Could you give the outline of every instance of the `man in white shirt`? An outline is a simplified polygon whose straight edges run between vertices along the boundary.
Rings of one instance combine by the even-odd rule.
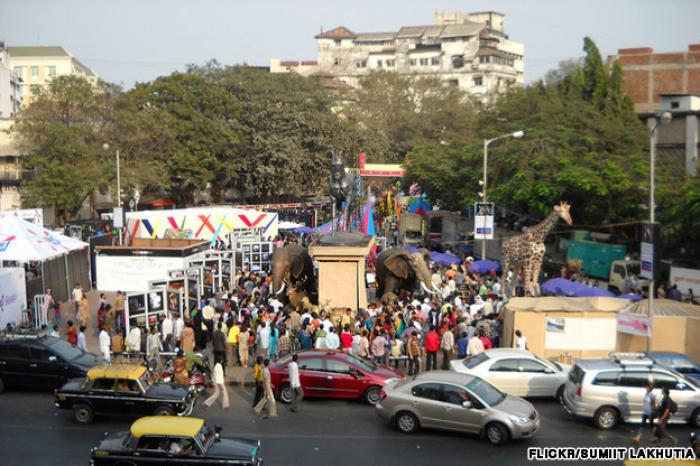
[[[102,354],[104,359],[109,363],[111,359],[111,353],[110,348],[111,342],[111,338],[108,332],[108,326],[104,326],[101,331],[99,335],[99,342],[100,350]]]
[[[79,283],[75,283],[74,288],[72,291],[72,299],[74,303],[75,317],[76,315],[77,318],[79,309],[80,303],[83,297],[83,292],[80,284]]]
[[[212,381],[214,385],[214,392],[210,397],[205,400],[203,404],[205,408],[210,408],[220,395],[222,396],[222,409],[228,409],[230,405],[229,398],[226,386],[222,363],[223,363],[223,359],[221,356],[217,356],[215,365],[212,372]]]
[[[332,349],[337,350],[340,345],[340,341],[338,335],[334,333],[334,329],[331,325],[328,329],[328,333],[325,338],[325,347],[328,349]]]
[[[299,356],[295,353],[292,357],[292,361],[288,365],[289,381],[292,392],[292,400],[290,404],[290,412],[297,412],[299,402],[303,399],[304,393],[300,382],[298,365],[297,361]]]
[[[174,325],[172,320],[167,314],[162,322],[161,326],[161,330],[163,345],[164,348],[169,351],[172,347],[173,333]]]
[[[129,351],[133,353],[137,353],[141,351],[141,333],[140,328],[136,326],[132,326],[129,331],[127,338],[127,342],[129,346]]]
[[[77,336],[77,346],[78,348],[84,350],[82,351],[88,352],[88,350],[86,344],[86,339],[85,332],[86,328],[82,325],[79,330],[79,332]]]
[[[479,337],[474,336],[469,339],[469,342],[467,348],[467,356],[473,356],[484,352],[484,348],[483,343]]]
[[[524,350],[528,350],[527,341],[526,337],[522,334],[520,330],[519,329],[515,331],[516,339],[516,349],[526,351]]]
[[[182,336],[182,333],[184,329],[184,320],[181,315],[178,314],[174,323],[174,337],[176,342],[179,342]]]
[[[279,314],[280,310],[282,309],[283,305],[277,298],[278,297],[274,296],[269,300],[269,304],[275,314]]]
[[[263,322],[262,327],[259,333],[259,340],[261,348],[260,349],[260,354],[264,355],[268,354],[269,343],[270,339],[270,329],[267,322]]]

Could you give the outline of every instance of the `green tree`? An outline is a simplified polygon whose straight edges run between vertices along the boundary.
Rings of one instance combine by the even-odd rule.
[[[33,173],[24,184],[23,196],[26,204],[37,206],[54,206],[60,219],[67,220],[73,218],[87,197],[100,187],[104,187],[108,177],[105,157],[101,147],[110,117],[111,103],[117,90],[103,83],[92,84],[86,80],[75,76],[61,76],[51,81],[47,88],[40,92],[35,101],[23,112],[22,117],[12,128],[19,147],[23,154],[23,167]]]

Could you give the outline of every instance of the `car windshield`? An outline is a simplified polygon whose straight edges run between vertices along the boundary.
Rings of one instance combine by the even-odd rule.
[[[563,369],[559,365],[553,362],[543,359],[540,357],[536,355],[534,355],[535,359],[545,365],[545,366],[555,370],[561,371]]]
[[[65,341],[58,339],[47,339],[47,344],[53,353],[65,361],[69,361],[77,358],[85,354],[82,350],[70,344]]]
[[[139,379],[139,381],[144,390],[145,391],[149,391],[148,390],[155,382],[152,372],[146,371]]]
[[[210,445],[213,441],[215,437],[214,432],[210,427],[205,424],[200,430],[196,436],[205,449],[208,449]]]
[[[467,384],[466,388],[475,395],[482,400],[489,406],[495,406],[505,399],[506,395],[502,392],[484,380],[476,376],[472,381]]]
[[[345,353],[350,363],[356,366],[361,370],[367,372],[373,372],[377,365],[370,361],[362,359],[356,356],[349,353]]]
[[[466,368],[471,369],[479,365],[490,358],[484,353],[480,353],[473,356],[468,357],[464,359],[463,364]]]

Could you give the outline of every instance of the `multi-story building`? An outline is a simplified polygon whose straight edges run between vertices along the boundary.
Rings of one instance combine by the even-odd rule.
[[[476,13],[446,12],[435,13],[435,25],[402,27],[397,31],[356,33],[345,27],[338,27],[317,35],[318,51],[318,62],[286,62],[275,59],[271,60],[271,72],[284,72],[295,71],[305,75],[316,75],[333,77],[356,87],[360,80],[374,70],[394,71],[402,75],[418,77],[431,76],[442,79],[473,95],[483,98],[504,92],[511,86],[523,84],[523,64],[524,48],[522,44],[510,40],[504,29],[504,14],[489,11]]]
[[[0,118],[10,118],[15,117],[21,108],[21,96],[20,98],[21,81],[10,65],[9,60],[9,54],[5,48],[4,43],[0,42]]]
[[[617,55],[608,56],[608,65],[616,61],[623,67],[623,87],[634,103],[635,111],[641,119],[647,121],[654,118],[659,111],[670,111],[673,117],[670,123],[658,128],[658,155],[664,165],[682,173],[683,168],[691,175],[697,175],[698,156],[700,136],[700,63],[700,44],[690,44],[687,51],[675,52],[657,53],[651,48],[637,48],[619,49]],[[656,121],[650,121],[650,125],[655,125]]]
[[[17,209],[21,207],[20,192],[20,184],[22,179],[21,162],[20,164],[21,156],[19,151],[12,140],[12,136],[9,130],[15,120],[10,118],[0,118],[0,211]]]
[[[25,47],[7,47],[10,58],[9,62],[14,71],[22,80],[21,96],[25,106],[29,104],[40,89],[46,87],[53,77],[68,75],[75,75],[83,77],[92,82],[96,82],[100,77],[63,48],[59,46],[33,46]]]

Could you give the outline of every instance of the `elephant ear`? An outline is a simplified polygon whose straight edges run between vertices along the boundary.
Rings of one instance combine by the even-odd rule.
[[[395,255],[389,259],[384,262],[384,265],[395,275],[400,278],[405,279],[409,278],[409,264],[407,258],[402,255]]]
[[[301,255],[294,257],[295,258],[291,261],[291,265],[290,269],[292,276],[297,277],[301,277],[302,274],[304,269],[304,262],[303,257]]]

